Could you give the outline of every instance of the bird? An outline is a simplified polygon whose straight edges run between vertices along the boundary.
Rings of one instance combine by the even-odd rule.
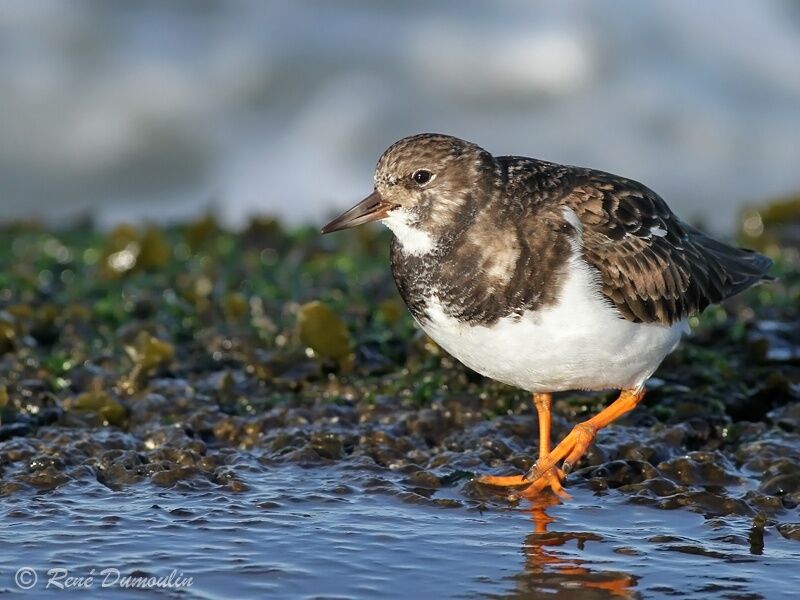
[[[768,278],[771,259],[755,252],[721,243],[679,219],[659,195],[638,181],[601,171],[518,156],[495,156],[474,143],[445,134],[425,133],[406,137],[392,144],[377,161],[372,194],[321,228],[324,234],[379,221],[391,230],[390,263],[397,289],[419,327],[450,355],[479,374],[530,393],[538,417],[539,435],[538,458],[524,474],[479,476],[478,483],[512,490],[529,499],[547,491],[570,498],[562,483],[594,441],[599,431],[635,408],[645,396],[645,383],[688,332],[688,318]],[[554,448],[550,443],[552,393],[577,390],[588,391],[619,390],[618,398],[591,418],[578,423]]]

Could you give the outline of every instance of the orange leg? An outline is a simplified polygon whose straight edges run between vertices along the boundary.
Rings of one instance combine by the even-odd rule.
[[[482,476],[478,481],[484,484],[501,487],[510,487],[527,485],[522,495],[529,498],[537,495],[549,487],[555,493],[563,498],[570,498],[560,483],[564,475],[560,469],[553,467],[532,483],[525,475],[499,476]],[[539,460],[546,458],[550,452],[551,406],[553,397],[548,393],[536,393],[533,397],[538,416],[539,428]]]
[[[593,441],[598,431],[635,408],[644,396],[644,388],[633,390],[622,390],[619,397],[614,402],[592,418],[576,425],[570,433],[558,444],[554,450],[539,458],[537,462],[525,476],[526,480],[533,482],[532,487],[538,485],[540,480],[549,478],[553,468],[563,459],[563,473],[568,474],[577,462],[585,453]]]

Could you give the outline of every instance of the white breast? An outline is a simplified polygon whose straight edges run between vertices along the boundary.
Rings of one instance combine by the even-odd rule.
[[[685,321],[670,326],[636,323],[625,320],[599,291],[596,271],[576,255],[571,261],[559,300],[555,305],[524,314],[521,318],[506,317],[490,326],[466,325],[447,315],[441,303],[432,294],[427,303],[428,318],[419,323],[426,333],[450,354],[472,369],[490,378],[533,392],[550,392],[581,389],[590,390],[638,388],[649,378],[668,353],[675,349],[688,326]]]

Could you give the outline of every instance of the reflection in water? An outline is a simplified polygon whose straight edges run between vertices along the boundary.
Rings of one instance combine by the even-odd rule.
[[[583,550],[587,541],[603,541],[599,534],[586,532],[563,532],[551,531],[547,528],[557,520],[547,512],[549,508],[561,502],[557,497],[547,494],[536,499],[530,509],[534,532],[527,536],[523,548],[526,558],[524,572],[516,576],[517,588],[507,596],[511,598],[539,598],[546,594],[548,598],[566,599],[571,598],[589,599],[598,598],[634,598],[639,596],[631,589],[637,584],[637,578],[628,573],[617,571],[598,571],[582,566],[585,561],[571,556],[567,549],[555,550],[575,540],[578,550]]]

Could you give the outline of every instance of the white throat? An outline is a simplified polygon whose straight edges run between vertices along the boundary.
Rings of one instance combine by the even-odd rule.
[[[414,255],[420,255],[427,254],[433,251],[435,245],[432,237],[426,232],[409,224],[411,220],[411,215],[404,208],[397,208],[389,212],[389,216],[380,221],[384,224],[393,232],[405,254]]]

